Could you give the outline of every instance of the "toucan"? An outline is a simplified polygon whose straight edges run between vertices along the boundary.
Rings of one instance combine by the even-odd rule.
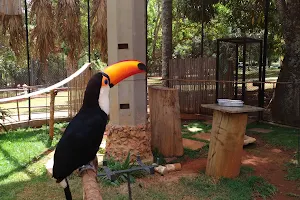
[[[118,62],[107,67],[103,70],[93,75],[87,84],[82,105],[79,111],[71,121],[70,121],[57,145],[54,155],[53,172],[53,177],[64,189],[65,196],[67,200],[71,200],[72,197],[67,179],[68,176],[74,171],[85,165],[88,165],[95,157],[98,151],[103,138],[109,115],[109,95],[110,89],[121,81],[135,74],[146,72],[146,65],[139,61],[133,60],[127,60]]]

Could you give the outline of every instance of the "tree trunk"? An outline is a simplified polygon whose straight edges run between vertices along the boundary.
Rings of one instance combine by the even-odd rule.
[[[168,79],[169,77],[169,61],[172,57],[172,0],[162,0],[162,78],[164,79]],[[168,81],[164,80],[166,81],[163,81],[163,86],[168,87]]]
[[[272,112],[273,120],[282,123],[289,125],[300,125],[299,107],[299,103],[300,63],[300,52],[299,48],[300,44],[300,17],[298,13],[300,9],[300,3],[297,1],[291,1],[287,3],[283,0],[277,0],[276,4],[279,11],[283,28],[283,32],[285,43],[285,57],[283,61],[283,67],[282,67],[278,78],[278,82],[295,82],[299,84],[277,84],[276,86],[274,102],[272,106]]]
[[[152,59],[154,62],[156,58],[155,57],[156,53],[155,55],[156,51],[156,45],[158,38],[158,34],[161,27],[161,16],[162,10],[161,12],[160,3],[158,6],[158,15],[155,23],[153,35],[152,50]]]

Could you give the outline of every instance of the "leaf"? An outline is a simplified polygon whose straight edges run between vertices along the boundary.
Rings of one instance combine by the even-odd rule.
[[[125,174],[118,177],[124,182],[128,181],[127,180],[127,179],[125,175],[127,174]]]
[[[129,150],[127,157],[122,166],[123,169],[125,169],[129,168],[130,164],[130,152]]]

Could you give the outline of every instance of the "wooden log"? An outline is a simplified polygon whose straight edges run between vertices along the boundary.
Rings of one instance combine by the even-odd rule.
[[[149,86],[149,101],[150,113],[151,129],[152,133],[151,138],[151,144],[152,150],[157,149],[164,157],[183,156],[183,148],[181,128],[180,112],[179,101],[179,97],[178,90],[176,89],[157,86]]]
[[[224,177],[229,178],[233,178],[239,175],[240,172],[241,160],[243,148],[245,131],[248,117],[246,113],[228,113],[215,110],[213,116],[213,122],[210,143],[206,172],[207,175],[212,176],[216,178]]]
[[[93,162],[93,165],[94,169],[90,169],[84,170],[81,174],[82,178],[83,190],[83,199],[86,200],[102,200],[102,197],[100,191],[99,186],[97,182],[97,177],[98,161],[97,156],[96,156]]]
[[[168,173],[168,171],[166,167],[160,165],[154,168],[155,172],[159,173],[160,175],[164,175]]]
[[[181,164],[179,163],[176,163],[172,164],[168,164],[164,166],[166,167],[168,172],[176,171],[180,171],[182,168]]]
[[[53,90],[51,90],[50,93],[50,113],[49,128],[49,136],[51,140],[53,139],[54,135],[54,121],[55,105],[55,100],[56,92]]]

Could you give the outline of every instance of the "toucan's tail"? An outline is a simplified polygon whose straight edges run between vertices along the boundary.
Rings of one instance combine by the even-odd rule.
[[[67,178],[64,179],[60,182],[58,183],[64,188],[64,192],[65,194],[66,200],[72,200],[72,197],[69,185]]]
[[[69,185],[67,179],[65,179],[67,183],[67,187],[65,189],[64,187],[64,191],[66,199],[67,200],[72,200],[72,197]]]

